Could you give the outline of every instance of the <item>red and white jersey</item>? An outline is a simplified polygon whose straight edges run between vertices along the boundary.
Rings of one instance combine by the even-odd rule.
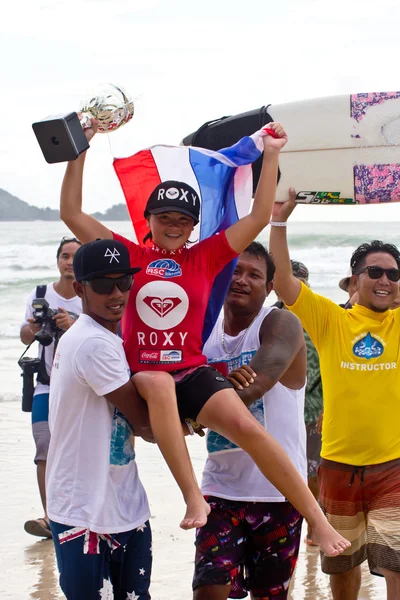
[[[144,248],[117,234],[113,233],[115,239],[122,241],[130,252],[130,262],[132,267],[142,267],[136,275],[122,322],[122,331],[127,359],[132,371],[151,370],[173,371],[198,366],[207,362],[206,358],[202,353],[202,333],[206,309],[214,280],[225,265],[238,255],[230,246],[226,238],[225,231],[204,240],[188,248],[170,251],[154,246],[150,248]]]

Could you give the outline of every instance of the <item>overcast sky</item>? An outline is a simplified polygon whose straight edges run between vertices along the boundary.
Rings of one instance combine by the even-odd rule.
[[[126,156],[155,143],[178,144],[183,137],[207,120],[256,108],[260,106],[329,95],[370,91],[391,91],[400,89],[399,5],[397,0],[334,0],[329,3],[323,0],[203,0],[196,2],[189,0],[115,0],[111,1],[91,0],[3,0],[0,24],[0,187],[34,205],[57,207],[64,165],[49,165],[45,162],[31,128],[33,122],[49,115],[75,110],[84,96],[98,83],[108,81],[122,85],[134,97],[138,97],[133,121],[110,136],[97,135],[88,154],[83,205],[86,211],[103,210],[124,199],[112,167],[112,156]],[[372,207],[300,207],[297,219],[367,220],[372,219],[391,220],[400,217],[400,205]]]

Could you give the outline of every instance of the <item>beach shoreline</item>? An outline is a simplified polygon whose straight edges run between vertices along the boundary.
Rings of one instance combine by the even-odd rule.
[[[33,460],[34,446],[31,435],[30,414],[22,413],[19,402],[0,402],[0,454],[2,493],[0,497],[0,530],[2,534],[2,543],[0,553],[0,599],[5,600],[60,600],[64,597],[59,589],[52,540],[41,540],[28,535],[23,528],[25,520],[42,516]],[[136,445],[139,473],[148,494],[152,513],[153,547],[154,558],[151,590],[152,600],[188,600],[192,597],[191,588],[194,554],[194,533],[179,530],[179,523],[184,513],[184,504],[177,488],[161,456],[157,446],[138,440]],[[320,571],[318,549],[306,547],[302,540],[299,558],[292,584],[291,600],[323,600],[331,598],[328,586],[328,577]],[[383,599],[385,586],[381,578],[370,576],[364,566],[361,600]],[[196,475],[200,478],[205,456],[205,439],[195,436],[187,440]]]

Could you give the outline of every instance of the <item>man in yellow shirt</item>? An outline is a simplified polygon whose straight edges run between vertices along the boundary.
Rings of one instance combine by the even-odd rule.
[[[328,299],[316,294],[292,275],[286,236],[286,222],[295,206],[295,192],[291,188],[288,202],[275,205],[271,225],[270,249],[276,265],[274,286],[289,310],[298,316],[319,353],[324,399],[321,462],[319,473],[321,491],[320,502],[329,522],[353,544],[338,558],[321,557],[322,570],[330,575],[333,600],[357,600],[361,582],[360,564],[367,559],[371,573],[385,577],[387,586],[387,600],[400,599],[400,310],[389,310],[399,292],[400,268],[400,252],[395,246],[378,241],[360,245],[353,254],[350,263],[353,283],[357,286],[358,301],[351,310],[345,310]]]

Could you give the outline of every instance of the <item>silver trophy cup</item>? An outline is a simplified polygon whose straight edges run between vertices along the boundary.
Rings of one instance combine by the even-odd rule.
[[[79,110],[82,114],[79,119],[77,112],[73,112],[68,114],[49,117],[32,125],[33,129],[47,163],[56,163],[74,160],[90,147],[83,130],[90,126],[90,117],[95,118],[98,122],[98,131],[102,133],[108,133],[119,128],[130,120],[134,113],[134,104],[123,89],[112,84],[102,84],[97,87],[92,94],[83,101]]]

